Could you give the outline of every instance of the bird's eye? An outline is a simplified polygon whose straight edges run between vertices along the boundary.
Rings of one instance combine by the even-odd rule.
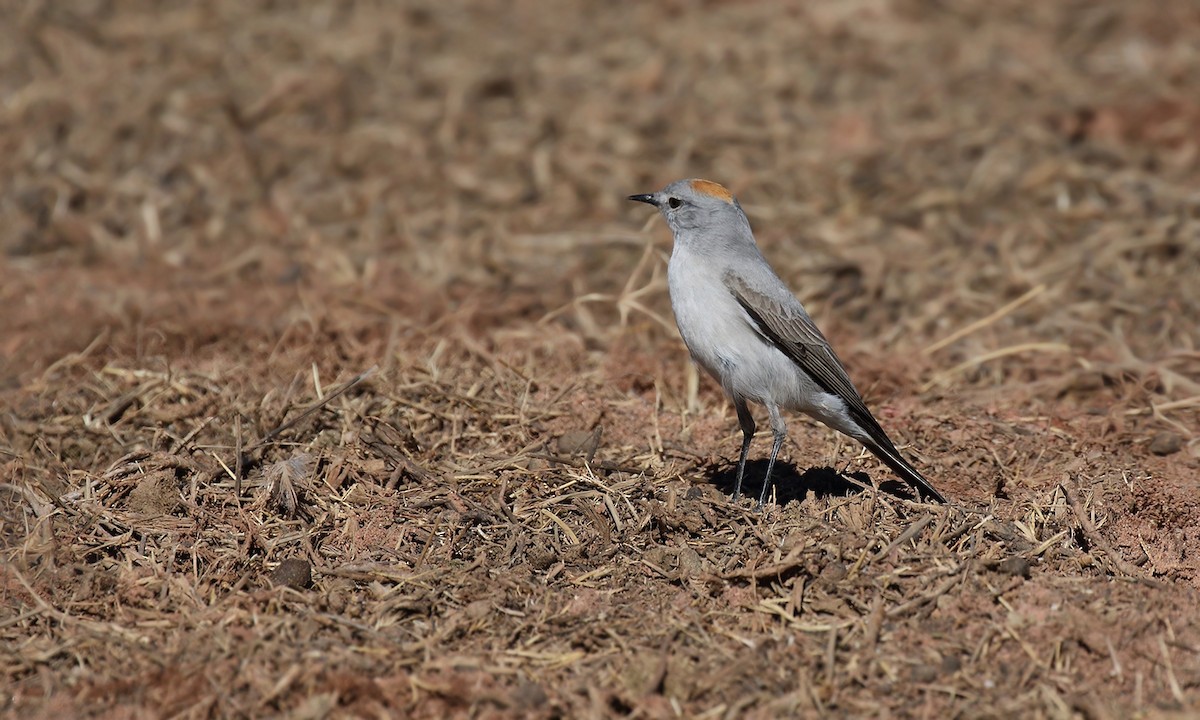
[[[669,207],[673,209],[680,207],[681,203],[680,199],[675,197],[671,197],[668,201]]]

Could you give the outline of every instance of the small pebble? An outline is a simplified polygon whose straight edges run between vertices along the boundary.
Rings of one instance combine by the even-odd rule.
[[[939,668],[932,665],[925,664],[912,667],[910,671],[910,679],[912,682],[924,684],[930,683],[937,679],[940,673]]]
[[[689,578],[698,576],[703,570],[703,560],[695,549],[688,547],[679,550],[678,559],[680,576],[684,578]]]
[[[541,547],[530,552],[528,556],[530,564],[535,570],[545,570],[552,566],[558,559],[556,554]]]
[[[566,456],[587,455],[595,452],[599,447],[600,434],[593,431],[578,430],[566,432],[557,439],[557,448],[559,453]]]
[[[270,575],[270,580],[274,586],[286,586],[299,590],[309,587],[312,581],[311,565],[307,560],[296,558],[290,558],[281,562]]]
[[[1027,579],[1031,576],[1031,564],[1026,558],[1018,556],[1013,556],[1002,561],[995,567],[998,572],[1016,577],[1018,576]]]
[[[846,577],[848,571],[844,564],[835,560],[826,565],[819,573],[820,578],[830,583],[836,583]]]
[[[1183,448],[1183,438],[1176,433],[1168,431],[1161,431],[1154,435],[1149,445],[1150,452],[1159,456],[1164,456],[1174,454]]]

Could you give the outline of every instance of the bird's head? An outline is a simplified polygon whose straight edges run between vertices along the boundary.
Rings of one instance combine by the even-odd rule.
[[[690,236],[696,233],[724,236],[734,232],[749,231],[749,225],[744,213],[737,200],[730,191],[718,183],[701,179],[687,179],[675,182],[655,193],[631,195],[628,199],[653,205],[659,209],[678,240],[683,236]]]

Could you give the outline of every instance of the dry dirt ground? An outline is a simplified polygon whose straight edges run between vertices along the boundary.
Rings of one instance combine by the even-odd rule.
[[[1194,717],[1200,710],[1200,353],[1200,8],[1193,2],[856,0],[848,2],[137,2],[0,0],[0,706],[8,717],[1009,717]],[[649,208],[623,199],[689,175],[714,178],[738,192],[768,257],[818,318],[885,427],[954,502],[932,506],[876,490],[897,489],[877,461],[815,423],[795,417],[775,498],[762,514],[727,497],[739,437],[735,415],[712,382],[693,371],[672,322],[663,279],[670,234]],[[760,436],[751,473],[760,477],[769,441]]]

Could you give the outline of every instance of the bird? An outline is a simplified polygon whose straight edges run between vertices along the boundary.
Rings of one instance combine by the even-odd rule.
[[[802,412],[859,442],[922,496],[943,503],[947,500],[899,451],[865,404],[837,355],[799,300],[773,270],[756,243],[749,221],[736,197],[721,184],[700,178],[675,181],[658,192],[630,195],[629,200],[650,204],[659,210],[673,234],[673,248],[668,264],[668,291],[677,326],[693,360],[719,383],[735,408],[743,436],[732,500],[740,498],[746,463],[756,426],[749,403],[765,406],[774,440],[757,507],[761,509],[767,496],[776,459],[787,434],[783,410]]]

